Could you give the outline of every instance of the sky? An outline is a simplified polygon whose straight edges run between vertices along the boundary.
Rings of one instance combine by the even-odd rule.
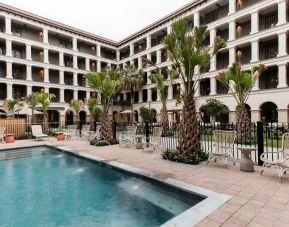
[[[28,11],[32,13],[52,19],[63,23],[113,40],[118,41],[130,35],[148,25],[172,12],[193,0],[110,0],[83,0],[79,1],[71,0],[72,1],[64,0],[0,0],[0,2]]]

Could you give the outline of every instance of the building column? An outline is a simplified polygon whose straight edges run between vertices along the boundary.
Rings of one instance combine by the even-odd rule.
[[[27,92],[27,96],[31,95],[32,93],[32,86],[31,85],[27,85],[26,87],[27,91],[26,94]]]
[[[214,28],[210,30],[210,46],[213,47],[214,45],[215,40],[216,36],[216,29]],[[216,69],[216,64],[217,60],[216,59],[216,55],[213,55],[210,62],[210,71],[215,71]]]
[[[259,110],[251,110],[251,121],[253,122],[257,122],[261,120],[261,111]]]
[[[229,122],[236,122],[236,111],[229,111]]]
[[[139,90],[139,103],[142,103],[143,101],[143,90]]]
[[[90,91],[86,91],[86,99],[88,100],[90,97]]]
[[[152,91],[149,87],[149,89],[147,89],[147,102],[151,102],[152,100]]]
[[[32,60],[31,53],[31,45],[27,44],[26,45],[26,60]]]
[[[7,60],[6,65],[6,75],[7,73],[6,78],[9,79],[13,79],[12,70],[12,62],[8,62]]]
[[[64,71],[59,71],[59,83],[60,85],[64,85],[65,84],[64,81]]]
[[[6,16],[5,19],[5,33],[11,35],[12,34],[11,29],[11,18]]]
[[[157,50],[156,53],[156,57],[157,59],[156,64],[160,64],[161,62],[161,50]]]
[[[198,97],[200,96],[200,80],[199,80],[197,81],[196,82],[196,91],[195,96]]]
[[[60,66],[64,66],[64,53],[63,52],[59,52],[59,64]]]
[[[167,26],[167,34],[170,34],[172,31],[172,25],[171,24]]]
[[[6,56],[11,57],[12,57],[12,41],[7,39],[6,40]]]
[[[278,53],[277,57],[279,57],[286,56],[287,54],[287,33],[285,32],[278,34]]]
[[[195,12],[194,15],[194,27],[196,27],[200,25],[200,17],[199,12]]]
[[[157,100],[155,101],[159,101],[157,102],[161,101],[161,97],[160,92],[157,88]]]
[[[45,48],[43,52],[44,52],[44,63],[49,64],[49,54],[48,49]]]
[[[170,83],[168,86],[168,95],[167,99],[170,100],[174,99],[173,98],[173,87]]]
[[[278,88],[284,88],[288,87],[287,82],[287,64],[281,64],[279,65],[278,66]]]
[[[229,10],[228,15],[234,14],[236,11],[236,1],[235,0],[231,0],[230,2],[229,0]]]
[[[26,80],[28,81],[32,81],[32,66],[30,65],[26,65]]]
[[[151,47],[151,37],[149,34],[146,38],[146,49],[150,49]]]
[[[73,45],[73,49],[74,51],[78,51],[77,40],[77,38],[75,37],[73,37],[73,42],[72,40]]]
[[[148,71],[147,74],[147,84],[151,84],[152,82],[150,78],[151,74],[151,71]]]
[[[278,109],[278,122],[288,123],[288,109]]]
[[[217,82],[215,78],[216,77],[211,77],[210,80],[210,95],[216,95],[217,94],[216,89],[217,91]]]
[[[78,69],[78,66],[77,55],[73,55],[73,67],[74,69]]]
[[[253,34],[259,32],[259,12],[257,11],[251,14],[251,30],[250,34]]]
[[[44,87],[44,92],[47,93],[49,93],[49,87],[47,86]]]
[[[117,61],[120,61],[120,50],[117,50],[116,53],[116,57]]]
[[[130,45],[130,56],[134,55],[134,44],[132,42]]]
[[[73,74],[73,86],[78,86],[78,75],[75,71]]]
[[[89,62],[90,64],[89,59],[90,58],[85,58],[85,69],[86,71],[90,71],[90,67]]]
[[[13,86],[12,88],[13,84],[11,83],[6,83],[7,89],[7,97],[6,95],[7,99],[8,100],[12,100],[13,98]]]
[[[101,61],[97,61],[97,72],[101,72]]]
[[[259,40],[254,40],[256,41],[252,41],[251,44],[251,61],[250,61],[251,63],[259,61]]]
[[[255,91],[256,91],[260,90],[259,83],[259,77],[255,82],[255,83],[252,90]]]
[[[48,44],[49,44],[48,31],[49,30],[44,28],[43,31],[43,43]]]
[[[50,82],[49,79],[49,69],[48,68],[44,68],[44,83],[49,83]]]
[[[233,21],[229,22],[229,37],[228,41],[232,41],[236,39],[236,23],[234,19]]]
[[[277,25],[281,25],[286,23],[287,21],[287,17],[286,13],[287,11],[286,0],[280,0],[278,4],[278,21]]]
[[[230,68],[235,61],[236,63],[236,52],[235,47],[233,47],[229,49],[229,66]]]
[[[78,90],[74,89],[73,92],[73,98],[74,100],[78,100]]]
[[[142,58],[140,56],[138,59],[138,69],[142,69]]]
[[[99,43],[97,46],[97,57],[101,57],[101,45]]]
[[[65,103],[64,96],[64,88],[60,88],[60,103]]]

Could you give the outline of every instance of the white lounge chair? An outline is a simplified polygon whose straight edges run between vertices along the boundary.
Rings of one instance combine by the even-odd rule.
[[[42,127],[41,125],[33,125],[31,126],[32,130],[32,136],[35,137],[35,141],[36,140],[44,138],[48,138],[49,141],[49,136],[45,134],[43,134]]]
[[[212,161],[216,162],[217,159],[225,159],[225,163],[227,164],[228,159],[232,160],[234,165],[235,165],[235,160],[233,157],[233,152],[234,144],[236,136],[236,132],[235,131],[231,131],[215,130],[214,133],[214,143],[207,162],[208,165],[210,161]]]
[[[77,125],[67,125],[67,131],[64,133],[65,137],[66,140],[70,140],[74,138],[76,138],[77,134]]]
[[[5,143],[5,126],[0,126],[0,142]]]
[[[260,157],[260,158],[263,162],[263,166],[260,173],[262,175],[263,171],[264,173],[265,168],[275,168],[279,170],[279,175],[281,182],[283,176],[289,169],[289,133],[284,133],[282,136],[282,146],[281,150],[275,152],[273,151],[268,151],[263,153]]]
[[[120,134],[119,139],[119,146],[121,146],[121,144],[133,144],[135,142],[135,138],[137,130],[137,126],[133,125],[134,126],[127,126],[127,131]]]
[[[96,131],[95,132],[93,131],[88,131],[87,138],[88,141],[91,141],[93,139],[99,139],[100,137],[100,133],[101,125],[97,125],[96,127]]]
[[[156,150],[156,148],[161,148],[161,139],[163,128],[161,127],[153,127],[152,131],[152,135],[150,136],[149,137],[149,142],[150,143],[146,144],[146,149],[148,145],[148,147],[153,147],[154,150]]]

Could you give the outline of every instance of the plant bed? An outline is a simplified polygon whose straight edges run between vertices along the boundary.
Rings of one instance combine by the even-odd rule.
[[[168,150],[162,153],[162,158],[168,160],[182,163],[195,165],[201,163],[199,162],[206,161],[208,158],[208,153],[202,151],[196,152],[189,154],[185,155],[181,153],[178,150],[174,149],[176,150]]]
[[[110,141],[106,141],[101,139],[94,139],[90,141],[90,144],[94,146],[105,146],[114,145],[120,143],[115,139],[111,139]]]

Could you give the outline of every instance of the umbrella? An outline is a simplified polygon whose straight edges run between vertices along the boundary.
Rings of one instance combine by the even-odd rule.
[[[130,110],[126,110],[119,113],[123,114],[132,114],[132,111]]]
[[[26,105],[24,106],[20,109],[16,110],[15,113],[19,115],[27,115],[31,116],[32,114],[32,109],[30,108]],[[34,109],[34,114],[37,115],[43,114],[42,113],[42,112],[35,110]]]

